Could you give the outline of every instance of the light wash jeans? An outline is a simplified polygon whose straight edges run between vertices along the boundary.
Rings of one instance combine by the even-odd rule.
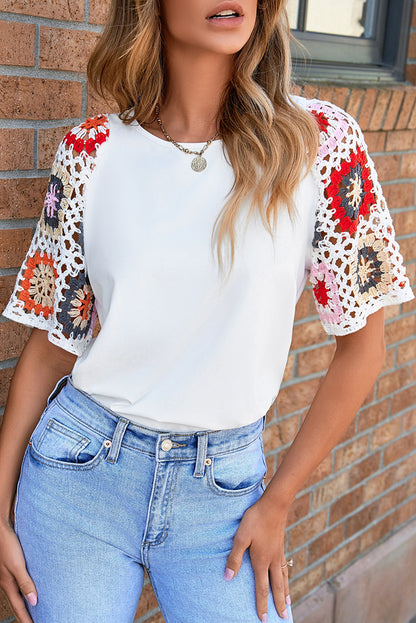
[[[38,590],[38,605],[27,607],[35,623],[132,623],[143,584],[144,568],[147,570],[166,623],[257,623],[254,576],[247,550],[237,577],[227,582],[223,578],[226,561],[237,528],[245,510],[260,498],[264,489],[263,478],[266,470],[262,442],[264,418],[248,426],[220,431],[199,431],[195,433],[164,432],[136,425],[119,416],[73,386],[70,374],[58,380],[24,454],[15,503],[16,531],[24,551],[28,570]],[[283,622],[276,611],[270,589],[268,608],[268,623]]]

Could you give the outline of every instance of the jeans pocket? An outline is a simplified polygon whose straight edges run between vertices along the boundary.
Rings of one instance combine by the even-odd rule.
[[[98,465],[105,456],[111,443],[102,435],[87,426],[80,420],[72,415],[58,403],[55,398],[46,408],[33,432],[29,442],[30,452],[35,460],[46,465],[63,469],[83,470],[90,469]]]
[[[242,449],[238,449],[224,454],[212,457],[210,465],[207,466],[207,478],[210,488],[219,495],[232,496],[244,495],[252,492],[262,485],[267,469],[263,449],[261,434],[257,439]]]

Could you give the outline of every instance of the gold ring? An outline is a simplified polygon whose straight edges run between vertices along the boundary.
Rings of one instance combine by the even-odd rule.
[[[287,567],[288,566],[293,567],[294,563],[293,559],[292,558],[288,560],[287,560],[284,565],[281,565],[281,569],[283,569]]]

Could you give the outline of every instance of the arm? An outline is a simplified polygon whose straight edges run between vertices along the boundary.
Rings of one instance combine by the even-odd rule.
[[[284,544],[284,534],[288,511],[293,500],[305,481],[342,437],[375,382],[383,364],[385,355],[384,336],[384,310],[382,308],[368,317],[366,326],[356,332],[337,338],[337,346],[333,359],[308,411],[306,417],[284,459],[259,501],[246,511],[236,533],[232,550],[227,561],[227,567],[238,573],[244,551],[249,548],[250,555],[255,575],[257,608],[260,621],[267,610],[267,599],[270,581],[275,603],[280,616],[287,618],[284,613],[286,599],[289,594],[287,568],[282,571],[280,566],[285,563]]]
[[[47,398],[60,378],[71,371],[77,356],[49,342],[46,331],[34,327],[19,359],[11,382],[0,432],[0,546],[0,584],[6,593],[15,614],[22,623],[27,623],[31,621],[19,592],[19,587],[23,594],[36,593],[34,585],[26,570],[22,550],[13,529],[10,517],[22,460],[29,439],[46,405]]]

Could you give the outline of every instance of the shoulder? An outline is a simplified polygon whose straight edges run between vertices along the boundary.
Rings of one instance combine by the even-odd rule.
[[[345,110],[331,102],[317,99],[309,99],[298,96],[292,96],[292,99],[303,109],[313,115],[319,125],[320,133],[320,147],[318,155],[318,162],[323,159],[327,160],[329,155],[332,160],[343,159],[353,152],[357,151],[360,153],[366,150],[365,140],[361,129],[357,121]]]
[[[110,134],[110,119],[113,115],[101,113],[93,117],[88,118],[80,124],[74,127],[63,137],[61,145],[65,148],[69,147],[78,154],[95,155],[99,147],[108,141]]]

